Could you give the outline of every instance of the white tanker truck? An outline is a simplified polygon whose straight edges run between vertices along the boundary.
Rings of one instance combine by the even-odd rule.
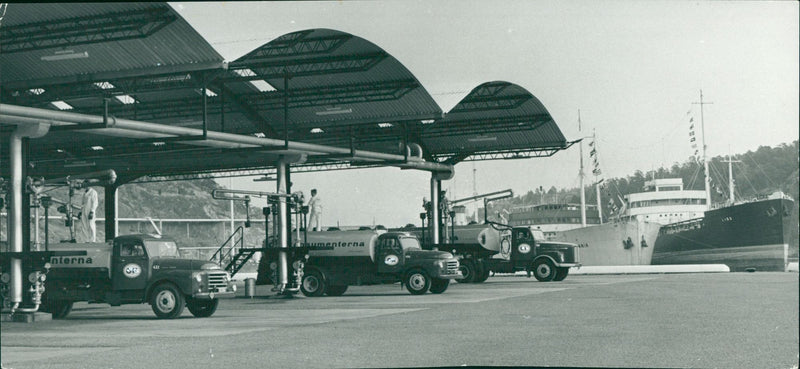
[[[533,274],[536,279],[543,282],[560,281],[566,278],[570,267],[580,266],[579,248],[575,244],[546,241],[542,232],[531,227],[512,227],[494,223],[457,226],[452,227],[448,232],[449,243],[434,245],[440,250],[451,252],[460,260],[460,269],[463,275],[459,282],[464,283],[479,283],[485,281],[491,273],[513,273],[517,271],[525,271]],[[411,230],[425,241],[426,248],[433,248],[428,237],[422,238],[422,229],[416,228]]]
[[[331,231],[307,233],[305,241],[299,245],[310,250],[306,255],[296,252],[292,266],[294,275],[302,274],[300,288],[303,294],[310,297],[343,295],[350,285],[388,284],[401,282],[411,294],[418,295],[430,292],[436,294],[443,293],[449,285],[450,280],[461,277],[458,260],[448,252],[423,250],[415,236],[404,232],[370,231]],[[275,253],[265,252],[261,263],[269,265],[269,269],[259,268],[259,281],[275,281],[278,263],[271,256]]]

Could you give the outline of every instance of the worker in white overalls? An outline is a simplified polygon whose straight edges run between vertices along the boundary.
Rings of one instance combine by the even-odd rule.
[[[308,231],[313,223],[315,225],[313,229],[315,231],[321,231],[320,224],[320,216],[323,210],[321,200],[317,193],[317,189],[311,189],[311,198],[308,203],[309,209],[309,214],[308,223],[306,228]]]
[[[98,205],[98,194],[93,188],[87,187],[85,192],[82,197],[81,210],[78,216],[79,217],[78,242],[96,242],[96,225],[95,223],[96,219],[95,212]]]

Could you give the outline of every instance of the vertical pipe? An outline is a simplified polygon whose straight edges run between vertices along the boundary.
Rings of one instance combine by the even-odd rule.
[[[440,236],[439,231],[439,186],[438,186],[440,182],[436,179],[435,175],[432,174],[430,185],[431,197],[431,218],[429,221],[429,226],[431,229],[431,241],[434,248],[438,249],[439,240]]]
[[[9,213],[9,219],[8,240],[10,252],[23,252],[22,228],[22,137],[15,132],[10,135],[10,141],[9,148],[11,184],[10,189],[8,209]],[[10,283],[9,300],[13,303],[21,303],[23,291],[22,284],[22,260],[18,258],[11,258],[10,263],[10,271],[11,279]]]
[[[117,197],[117,186],[114,185],[104,186],[105,216],[105,241],[112,241],[118,234],[118,215],[117,204],[118,206]]]
[[[278,204],[279,238],[280,242],[279,246],[281,249],[278,254],[278,270],[279,288],[281,292],[288,284],[288,262],[286,249],[288,248],[288,235],[286,222],[287,220],[287,206],[285,197],[278,197]],[[279,160],[277,167],[277,193],[281,194],[286,193],[286,164],[284,160]]]

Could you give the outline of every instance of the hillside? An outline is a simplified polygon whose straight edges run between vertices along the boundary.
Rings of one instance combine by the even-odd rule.
[[[747,199],[770,194],[780,190],[795,199],[800,198],[798,140],[788,144],[782,144],[775,147],[761,146],[755,151],[749,151],[742,154],[732,155],[735,187],[735,195],[737,199]],[[609,215],[610,209],[609,199],[615,199],[617,206],[621,205],[618,199],[627,194],[642,191],[645,181],[655,178],[682,178],[686,189],[702,190],[704,185],[702,176],[703,164],[692,161],[688,161],[681,164],[675,163],[671,168],[662,168],[646,173],[638,171],[624,178],[605,179],[601,192],[603,213]],[[556,202],[563,203],[580,203],[580,194],[578,188],[558,189],[552,186],[549,190],[539,189],[530,190],[525,194],[491,204],[490,214],[517,206]],[[728,170],[727,157],[718,156],[711,159],[709,166],[712,174],[712,202],[724,202],[728,197]],[[585,192],[587,204],[596,204],[596,193],[593,185],[588,185]]]

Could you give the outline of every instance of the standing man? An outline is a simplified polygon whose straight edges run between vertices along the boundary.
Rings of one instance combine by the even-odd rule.
[[[81,211],[78,216],[80,224],[78,235],[78,242],[96,242],[96,235],[95,212],[98,205],[98,194],[93,188],[87,187],[85,192],[82,197],[82,202]]]
[[[322,206],[321,199],[317,194],[317,190],[312,188],[311,193],[311,198],[308,203],[310,213],[308,221],[307,230],[313,224],[315,224],[314,231],[321,231],[320,224],[320,216],[323,210]]]

